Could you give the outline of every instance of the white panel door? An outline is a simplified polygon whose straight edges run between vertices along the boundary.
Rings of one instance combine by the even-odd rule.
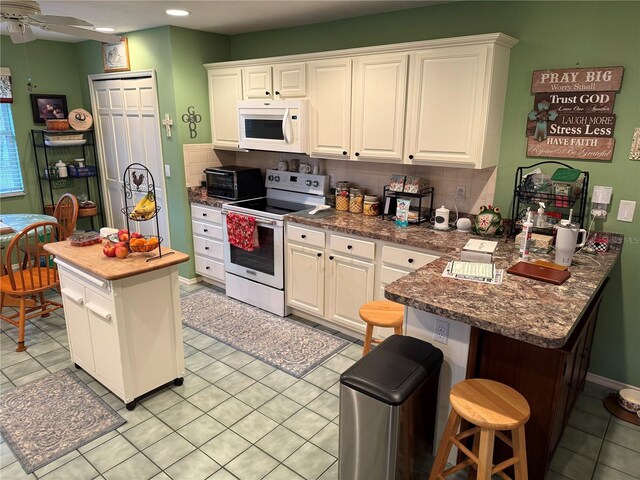
[[[273,98],[272,79],[271,66],[255,66],[253,67],[246,67],[242,69],[243,79],[243,96],[245,100],[252,99],[258,99],[260,100]]]
[[[350,150],[351,100],[351,58],[338,58],[340,59],[325,60],[309,62],[309,96],[312,108],[311,123],[311,142],[310,151],[312,157],[348,159]]]
[[[303,61],[299,63],[295,63],[279,64],[273,65],[273,78],[274,98],[280,99],[297,98],[303,98],[307,96],[306,77],[306,65]]]
[[[287,244],[287,279],[286,283],[287,295],[287,304],[292,307],[300,309],[323,317],[324,309],[324,284],[325,280],[324,267],[324,256],[322,250],[304,247],[293,244]]]
[[[208,70],[208,81],[210,108],[211,115],[212,141],[214,148],[238,150],[239,146],[239,136],[237,106],[237,101],[242,99],[243,92],[242,87],[242,72],[240,68],[223,68]]]
[[[100,162],[103,174],[102,180],[106,194],[106,217],[110,226],[121,229],[127,224],[122,211],[124,204],[123,175],[126,168],[133,163],[141,163],[152,173],[155,182],[156,202],[160,209],[158,216],[160,235],[164,238],[163,245],[170,246],[168,216],[161,145],[160,126],[154,77],[148,77],[130,79],[126,78],[109,80],[93,79],[92,84],[96,122],[95,128],[100,152]],[[155,222],[134,222],[130,220],[130,228],[145,234],[155,234]],[[144,193],[134,193],[133,198],[127,200],[128,206],[137,203]]]
[[[328,295],[328,319],[349,328],[363,332],[366,324],[359,318],[359,310],[362,305],[374,299],[374,263],[366,262],[339,255],[331,254],[329,258]]]
[[[408,54],[391,54],[358,57],[353,60],[353,91],[351,160],[375,160],[387,162],[402,162],[404,135]]]
[[[485,77],[488,47],[484,45],[444,48],[414,53],[411,62],[411,76],[409,84],[406,145],[405,156],[408,163],[423,163],[474,166],[478,161],[482,150],[480,142],[484,137],[482,117],[483,98],[489,94],[485,90]]]

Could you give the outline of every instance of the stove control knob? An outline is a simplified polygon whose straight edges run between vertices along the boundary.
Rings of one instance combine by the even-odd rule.
[[[276,175],[273,179],[275,182],[279,182],[280,181],[280,177]]]
[[[274,176],[273,175],[269,175],[268,178],[269,181],[273,181],[274,180]]]
[[[316,180],[312,182],[312,186],[314,187],[318,187],[319,186],[319,182]]]
[[[305,183],[306,186],[311,186],[312,184],[311,180],[306,180]]]

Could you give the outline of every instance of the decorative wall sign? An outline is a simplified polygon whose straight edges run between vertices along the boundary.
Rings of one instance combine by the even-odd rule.
[[[202,118],[200,114],[195,114],[195,107],[189,106],[186,113],[182,115],[182,121],[189,124],[189,134],[192,139],[197,137],[196,124],[201,122]]]
[[[130,71],[130,62],[128,44],[128,39],[123,37],[120,42],[113,44],[103,44],[103,57],[104,71],[109,72]]]
[[[12,89],[11,84],[11,72],[9,68],[4,67],[0,67],[0,103],[13,103]]]
[[[553,158],[567,158],[601,160],[612,160],[615,142],[614,131],[617,116],[613,112],[616,91],[620,89],[624,67],[594,67],[584,68],[533,71],[531,92],[535,94],[534,109],[528,114],[527,131],[527,156]]]
[[[634,131],[630,153],[629,160],[640,160],[640,127],[636,127]]]
[[[165,127],[167,139],[172,137],[172,133],[171,128],[173,126],[173,122],[169,114],[165,114],[163,119],[162,124]]]

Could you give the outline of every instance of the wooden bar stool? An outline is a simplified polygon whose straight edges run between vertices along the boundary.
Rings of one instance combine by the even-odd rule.
[[[394,333],[398,335],[403,335],[404,307],[397,303],[385,300],[383,301],[371,301],[361,306],[359,313],[361,319],[367,323],[363,352],[363,356],[369,353],[372,343],[380,343],[381,340],[373,339],[373,328],[376,326],[386,328],[394,328]]]
[[[525,398],[512,388],[495,381],[483,379],[468,379],[454,385],[450,393],[450,401],[452,409],[447,422],[429,480],[441,480],[467,467],[476,469],[478,480],[490,480],[492,475],[496,474],[505,479],[511,479],[502,471],[513,464],[516,480],[528,480],[524,425],[530,417],[530,408]],[[513,449],[513,456],[497,465],[493,466],[493,454],[495,435]],[[467,456],[466,460],[445,471],[446,463],[453,445]],[[463,418],[474,425],[468,430],[456,434]],[[473,435],[473,446],[471,451],[460,441]],[[501,432],[506,430],[511,430],[511,439]]]

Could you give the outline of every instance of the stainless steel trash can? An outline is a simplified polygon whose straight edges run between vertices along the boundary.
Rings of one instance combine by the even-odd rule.
[[[442,351],[427,342],[408,336],[393,335],[343,373],[340,379],[339,458],[339,480],[410,480],[413,472],[428,472],[430,458],[433,447],[439,374],[443,358]]]

